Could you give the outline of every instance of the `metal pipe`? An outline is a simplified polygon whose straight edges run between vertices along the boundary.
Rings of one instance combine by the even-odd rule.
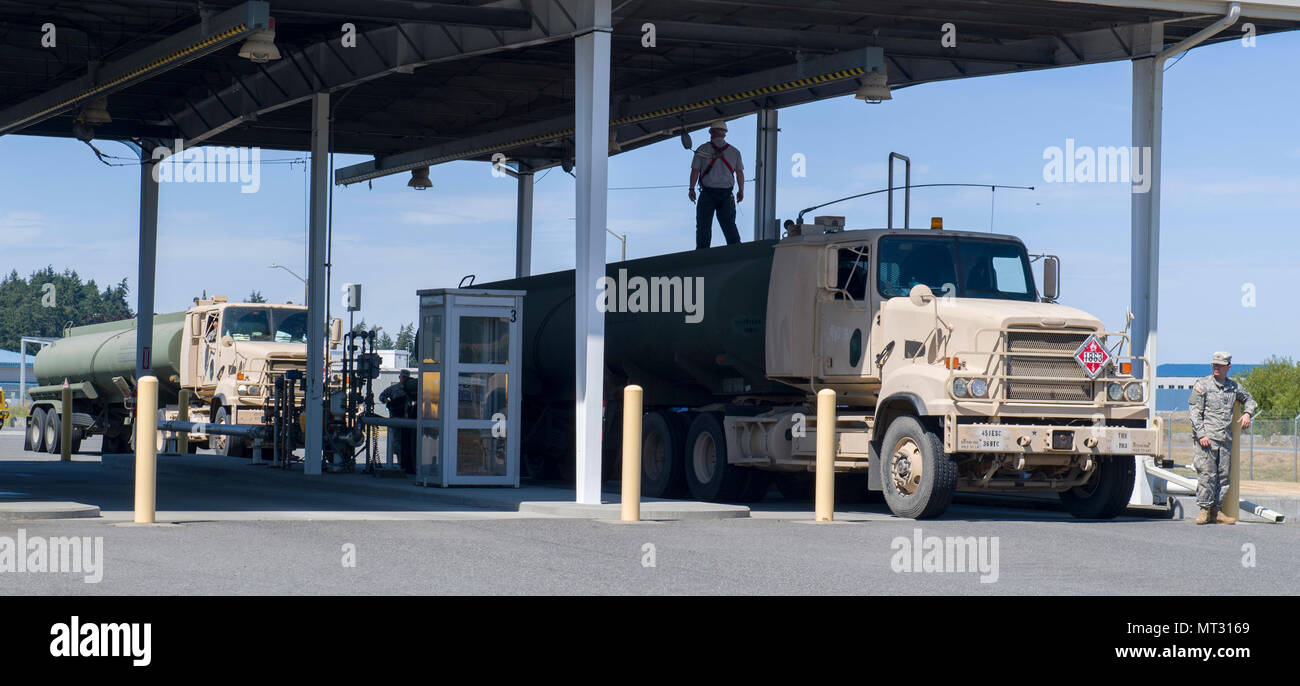
[[[263,438],[264,425],[219,424],[183,421],[176,421],[156,421],[156,430],[182,433],[202,433],[210,435],[221,435],[257,439]]]
[[[357,420],[360,424],[369,426],[413,429],[417,428],[417,419],[411,418],[388,418],[377,415],[362,415]]]
[[[894,159],[902,159],[905,163],[905,216],[904,229],[908,229],[910,214],[910,158],[895,152],[890,152],[888,159],[888,185],[889,189],[888,200],[888,213],[887,228],[892,229],[893,211],[893,193],[894,188],[893,175],[893,165]]]
[[[72,426],[72,391],[67,378],[65,378],[63,384],[61,395],[61,401],[62,409],[61,413],[60,462],[71,462]]]

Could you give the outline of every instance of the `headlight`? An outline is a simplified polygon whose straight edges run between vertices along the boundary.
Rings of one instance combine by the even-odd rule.
[[[1133,402],[1140,402],[1143,398],[1143,389],[1141,383],[1134,383],[1128,385],[1125,389],[1125,395],[1127,399]]]
[[[1110,400],[1115,401],[1121,400],[1124,394],[1124,388],[1120,383],[1108,383],[1107,393]]]
[[[987,391],[987,382],[983,379],[975,379],[970,382],[969,387],[970,392],[973,397],[984,397]]]
[[[259,386],[255,384],[250,385],[248,384],[240,384],[237,388],[238,393],[241,395],[257,395],[260,390]]]
[[[248,386],[245,384],[241,384],[236,388],[239,394],[243,395],[248,393]]]
[[[968,387],[968,383],[966,379],[958,378],[953,380],[952,386],[953,394],[958,397],[964,397],[967,395]]]

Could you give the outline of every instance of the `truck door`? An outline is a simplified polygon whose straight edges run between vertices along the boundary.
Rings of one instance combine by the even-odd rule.
[[[201,362],[202,367],[198,376],[203,387],[215,387],[217,380],[217,373],[220,362],[218,353],[219,337],[219,310],[207,313],[203,328],[204,332],[199,345],[202,349]]]
[[[834,287],[827,288],[820,300],[817,320],[821,377],[857,377],[874,375],[868,360],[871,309],[869,244],[865,243],[844,243],[827,247],[826,264],[834,268]],[[828,271],[827,284],[831,284]]]

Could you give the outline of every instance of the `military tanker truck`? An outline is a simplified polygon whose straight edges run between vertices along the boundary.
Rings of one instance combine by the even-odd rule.
[[[682,496],[711,501],[754,500],[769,491],[773,477],[786,494],[808,488],[816,447],[815,393],[825,388],[836,391],[836,470],[869,493],[879,492],[896,515],[923,519],[943,514],[955,492],[1055,492],[1072,515],[1087,518],[1111,518],[1126,508],[1135,478],[1135,454],[1162,454],[1160,422],[1148,414],[1149,370],[1131,353],[1127,331],[1108,332],[1097,317],[1057,303],[1059,260],[1033,255],[1014,236],[943,230],[845,230],[841,217],[818,217],[813,224],[787,224],[788,237],[614,263],[600,287],[605,319],[605,433],[607,465],[616,460],[622,386],[633,382],[644,388],[642,483],[645,496]],[[523,450],[526,467],[536,474],[550,461],[563,468],[573,461],[574,323],[573,271],[486,284],[482,287],[525,290],[523,358]],[[1043,293],[1039,292],[1030,263],[1045,260]]]
[[[192,393],[188,421],[224,424],[263,424],[263,410],[273,392],[273,378],[288,371],[306,369],[307,309],[293,304],[230,303],[224,295],[206,299],[195,298],[193,307],[183,312],[155,315],[149,368],[159,381],[159,405],[164,419],[178,419],[178,391],[186,388]],[[24,449],[59,453],[61,413],[71,411],[73,427],[73,453],[87,436],[103,434],[103,453],[124,452],[132,446],[131,414],[136,380],[136,319],[69,328],[64,337],[41,350],[33,364],[39,386],[30,389],[31,404]],[[190,450],[205,446],[225,455],[248,456],[249,444],[241,438],[196,433],[190,435]],[[60,399],[65,378],[72,389],[73,407],[64,408]]]

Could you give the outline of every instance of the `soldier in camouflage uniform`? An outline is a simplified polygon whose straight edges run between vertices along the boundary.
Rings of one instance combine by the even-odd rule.
[[[1194,462],[1198,475],[1196,501],[1201,510],[1195,524],[1219,523],[1232,524],[1237,520],[1224,514],[1219,509],[1229,486],[1232,432],[1231,426],[1234,403],[1241,400],[1245,409],[1240,420],[1242,429],[1248,428],[1258,405],[1250,393],[1228,377],[1232,357],[1226,352],[1215,352],[1212,359],[1213,374],[1197,381],[1189,398],[1190,416],[1194,439],[1199,447]]]

